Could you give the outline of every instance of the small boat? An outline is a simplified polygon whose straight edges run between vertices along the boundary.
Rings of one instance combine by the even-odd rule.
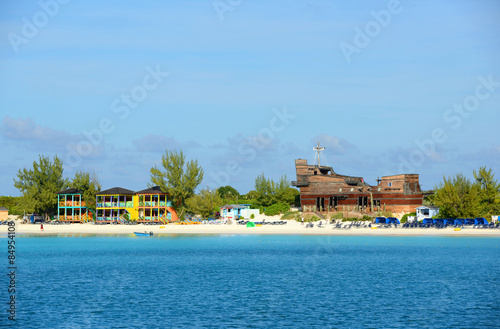
[[[137,236],[153,236],[153,232],[135,232],[133,233]]]

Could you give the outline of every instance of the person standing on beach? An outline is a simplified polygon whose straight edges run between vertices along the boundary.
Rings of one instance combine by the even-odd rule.
[[[42,222],[40,227],[41,229],[41,231],[44,231],[43,224]]]
[[[301,220],[301,225],[304,225],[304,219],[302,215]]]

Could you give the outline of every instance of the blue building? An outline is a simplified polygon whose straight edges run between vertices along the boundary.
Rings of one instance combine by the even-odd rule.
[[[224,220],[237,220],[241,218],[249,219],[252,214],[255,216],[259,215],[259,209],[250,209],[251,205],[249,204],[240,204],[236,205],[234,204],[232,205],[226,205],[220,208],[221,214],[221,218]]]

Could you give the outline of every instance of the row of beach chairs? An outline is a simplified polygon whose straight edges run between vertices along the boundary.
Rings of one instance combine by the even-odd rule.
[[[288,223],[286,220],[280,220],[278,221],[269,221],[255,222],[256,225],[260,224],[263,225],[284,225]],[[241,220],[236,222],[239,225],[248,225],[246,224],[250,222],[249,220]]]
[[[196,218],[192,218],[190,219],[186,219],[183,221],[176,223],[176,225],[198,225],[203,224],[203,220]]]

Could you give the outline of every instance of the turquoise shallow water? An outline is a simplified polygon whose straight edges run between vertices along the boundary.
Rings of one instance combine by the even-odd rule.
[[[322,328],[500,328],[500,238],[301,236],[193,236],[167,237],[17,237],[17,328],[140,328],[144,327],[205,328],[315,327]],[[0,239],[2,246],[2,258],[6,259],[6,239]],[[0,325],[10,323],[3,310]],[[6,289],[2,289],[2,300],[7,301]],[[1,286],[8,286],[5,275]]]

